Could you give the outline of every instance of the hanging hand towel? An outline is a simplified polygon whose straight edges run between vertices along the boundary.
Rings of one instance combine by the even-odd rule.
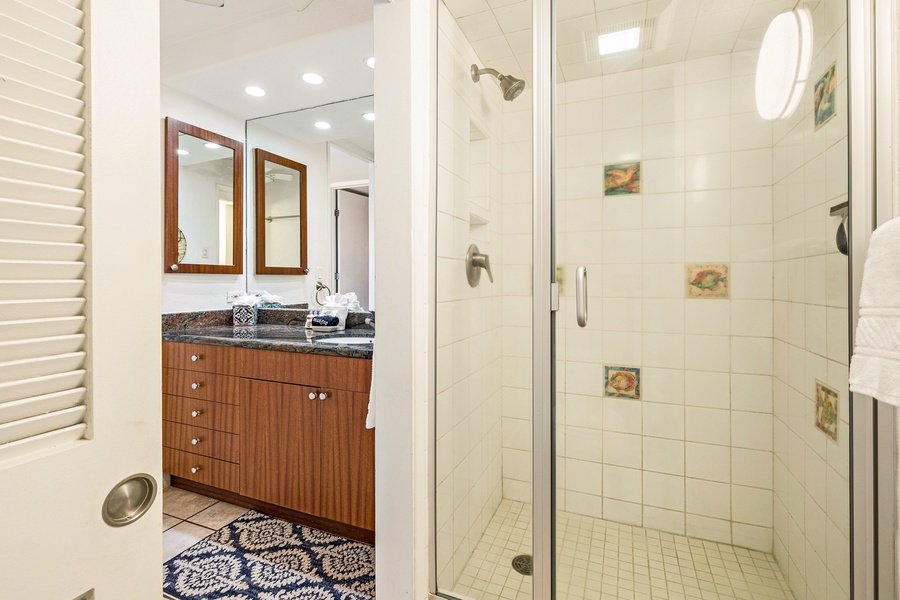
[[[855,346],[850,368],[850,389],[900,407],[900,219],[895,219],[878,228],[872,235],[865,264],[860,299],[860,317],[856,331]]]
[[[372,373],[369,398],[366,421],[366,429],[375,429],[375,368],[374,370],[375,362],[375,352],[373,346],[372,367]]]

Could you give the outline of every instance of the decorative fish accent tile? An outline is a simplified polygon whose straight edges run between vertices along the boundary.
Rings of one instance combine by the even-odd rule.
[[[815,130],[819,129],[836,116],[835,96],[835,92],[837,84],[836,69],[836,62],[832,64],[816,83],[814,90],[814,113]]]
[[[637,194],[641,194],[641,161],[636,162],[611,164],[604,165],[604,196]]]
[[[686,268],[687,283],[686,288],[686,297],[691,298],[729,298],[729,276],[727,263],[719,263],[717,264],[688,264]]]
[[[641,400],[641,369],[634,367],[605,366],[605,385],[603,395],[609,397],[624,398],[637,400]]]
[[[822,382],[817,380],[816,383],[816,395],[815,424],[817,428],[834,441],[837,441],[839,421],[838,410],[839,392]]]

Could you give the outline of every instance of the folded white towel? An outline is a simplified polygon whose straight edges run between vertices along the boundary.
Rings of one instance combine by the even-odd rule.
[[[369,398],[366,421],[366,429],[375,429],[375,368],[374,370],[375,362],[375,352],[373,346],[372,367],[372,374]]]
[[[850,389],[900,407],[900,218],[892,220],[878,228],[872,235],[864,268],[860,300],[860,316],[856,332],[855,346],[850,368]]]

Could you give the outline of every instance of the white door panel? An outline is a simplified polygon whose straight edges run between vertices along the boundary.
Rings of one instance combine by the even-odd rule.
[[[106,525],[100,510],[109,491],[124,478],[141,473],[161,481],[161,355],[160,351],[161,191],[159,88],[159,2],[117,2],[109,0],[10,0],[0,3],[0,333],[0,529],[4,542],[0,547],[0,600],[74,600],[85,596],[99,600],[159,600],[162,595],[160,491],[146,515],[128,526]]]

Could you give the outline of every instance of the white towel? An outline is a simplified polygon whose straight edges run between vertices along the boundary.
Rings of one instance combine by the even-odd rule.
[[[366,421],[366,429],[375,429],[375,368],[374,370],[375,362],[375,358],[374,343],[373,345],[372,368],[372,373]]]
[[[864,268],[860,300],[860,316],[856,332],[855,346],[850,368],[850,389],[900,407],[900,218],[892,220],[878,228],[872,235]]]

